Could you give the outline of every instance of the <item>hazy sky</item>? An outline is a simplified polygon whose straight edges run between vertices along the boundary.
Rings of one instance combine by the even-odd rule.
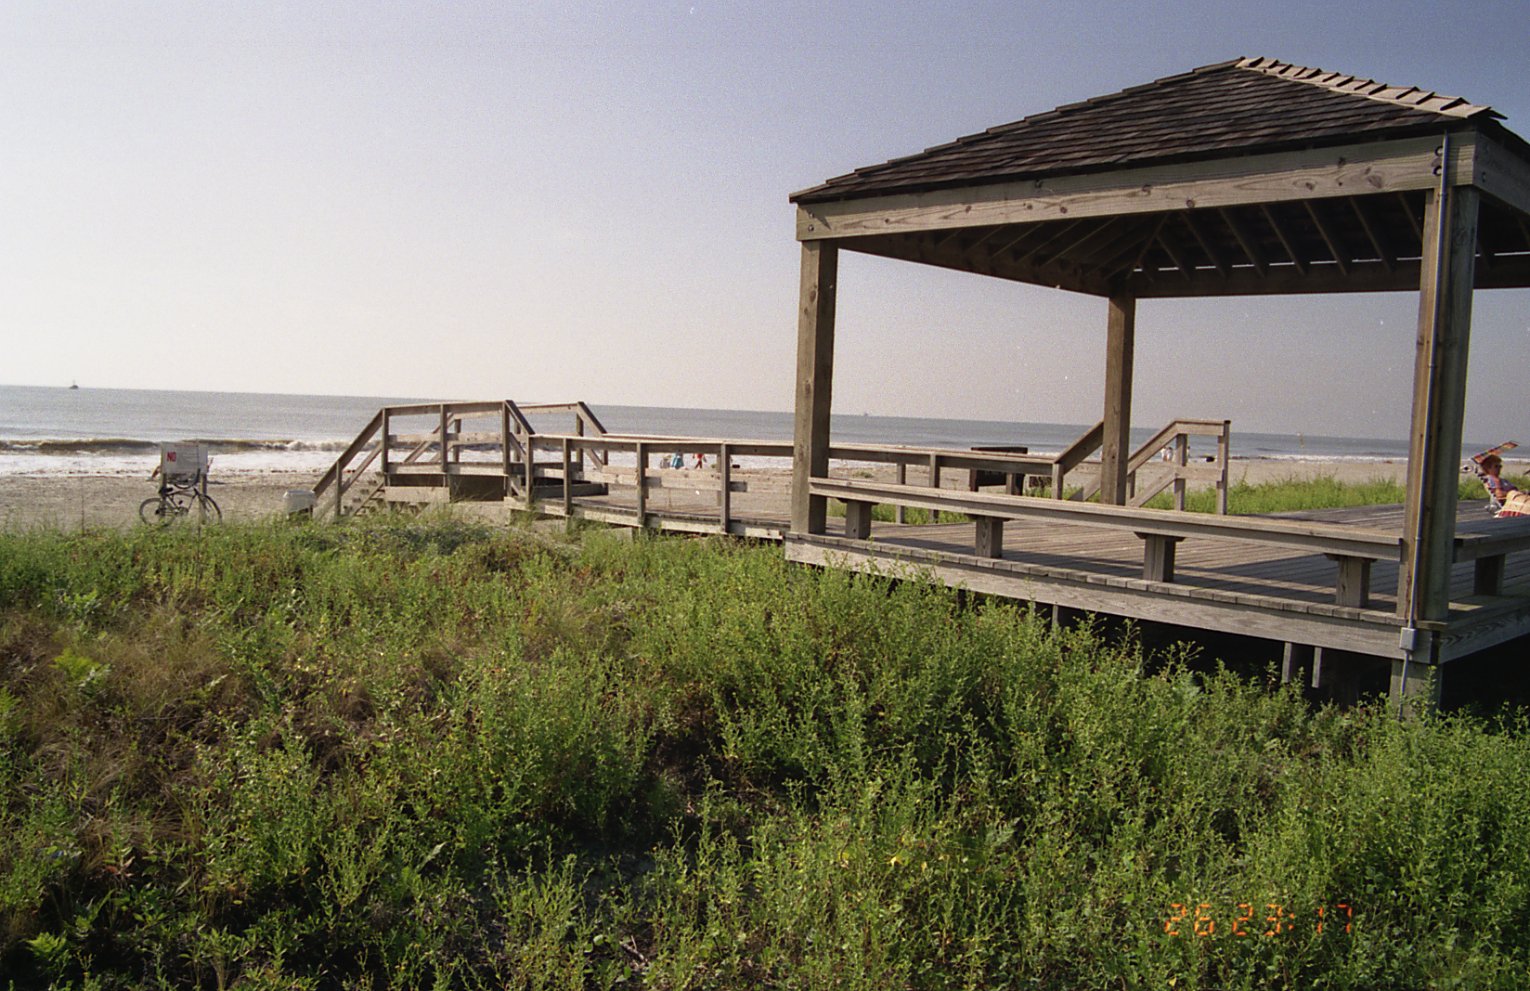
[[[799,253],[788,195],[831,176],[1067,103],[1236,56],[1260,55],[1432,89],[1495,106],[1519,134],[1530,135],[1530,8],[1522,0],[1437,2],[847,3],[313,2],[0,2],[0,383],[546,400],[784,410],[792,406]],[[835,411],[1091,423],[1100,414],[1105,308],[1103,300],[845,254],[841,266]],[[1405,435],[1417,298],[1415,294],[1139,303],[1135,424],[1149,428],[1177,415],[1233,419],[1235,429],[1394,437]],[[1467,435],[1530,440],[1530,291],[1477,293]]]

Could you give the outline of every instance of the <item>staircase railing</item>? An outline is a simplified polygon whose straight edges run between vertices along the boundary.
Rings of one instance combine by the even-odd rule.
[[[1230,420],[1175,419],[1129,455],[1127,466],[1128,506],[1140,507],[1160,493],[1173,487],[1173,509],[1184,511],[1188,481],[1212,481],[1217,493],[1215,513],[1226,515],[1230,453]],[[1217,454],[1210,461],[1215,467],[1189,463],[1189,439],[1196,436],[1217,438]],[[1138,472],[1161,454],[1167,448],[1170,452],[1169,469],[1144,489],[1137,486]],[[1099,493],[1100,481],[1096,476],[1071,496],[1074,501],[1087,501]],[[1054,496],[1060,497],[1061,489],[1054,469]],[[1093,437],[1093,430],[1080,443]]]
[[[351,443],[341,454],[314,486],[315,504],[315,515],[329,511],[324,500],[326,492],[333,490],[332,502],[336,519],[344,514],[344,498],[359,476],[378,458],[383,445],[372,443],[383,427],[384,411],[379,410]],[[368,452],[361,464],[353,467],[352,462],[364,451]]]
[[[420,469],[446,483],[447,476],[466,471],[463,455],[467,450],[494,451],[496,466],[506,479],[507,496],[528,503],[538,473],[533,439],[537,433],[527,414],[572,412],[575,436],[604,436],[608,431],[586,403],[518,405],[510,400],[481,402],[448,402],[385,406],[378,411],[314,486],[316,514],[342,517],[355,509],[346,505],[363,476],[376,479],[380,488],[401,467]],[[391,431],[396,419],[430,417],[431,428],[413,433],[396,434]],[[578,449],[572,470],[582,473],[585,457],[604,468],[608,459],[604,448]],[[498,421],[491,430],[464,430],[464,423],[492,418]],[[401,459],[395,453],[401,446],[405,450]]]

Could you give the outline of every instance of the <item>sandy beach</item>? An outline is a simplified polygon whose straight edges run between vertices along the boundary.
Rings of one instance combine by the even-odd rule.
[[[39,527],[70,530],[133,525],[138,522],[137,507],[142,500],[155,494],[155,484],[140,476],[84,475],[0,476],[0,526],[13,530]],[[316,476],[308,472],[248,472],[212,478],[208,492],[219,504],[227,521],[248,521],[282,514],[285,491],[312,487]],[[1344,482],[1361,482],[1379,479],[1401,480],[1406,472],[1406,461],[1232,459],[1231,481],[1255,483],[1329,476]],[[1509,473],[1523,473],[1530,469],[1530,461],[1516,461],[1507,466]],[[961,472],[946,477],[949,485],[961,484]]]
[[[0,527],[15,530],[41,527],[74,531],[99,527],[114,527],[138,524],[138,504],[156,494],[157,484],[145,478],[118,475],[26,476],[0,476]],[[283,495],[288,489],[311,488],[316,476],[306,472],[263,472],[215,477],[209,482],[208,493],[219,505],[226,520],[253,520],[282,513]]]

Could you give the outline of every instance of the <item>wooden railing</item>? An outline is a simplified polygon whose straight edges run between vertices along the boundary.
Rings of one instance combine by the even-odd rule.
[[[571,514],[575,494],[588,494],[588,483],[634,491],[639,525],[644,525],[650,491],[680,480],[653,469],[654,455],[701,454],[713,460],[709,472],[687,472],[680,487],[693,492],[717,492],[717,529],[728,533],[734,520],[733,495],[744,492],[787,492],[790,484],[783,475],[734,478],[735,457],[792,461],[791,442],[609,433],[594,412],[583,402],[528,404],[500,401],[409,404],[382,408],[314,487],[320,513],[338,516],[348,513],[347,497],[365,474],[380,484],[403,481],[418,491],[436,485],[451,487],[453,477],[490,474],[504,477],[504,497],[532,511],[551,503],[553,510]],[[999,475],[1018,488],[1026,477],[1047,479],[1057,497],[1068,474],[1099,448],[1103,428],[1098,424],[1058,455],[1035,455],[1019,451],[937,448],[871,444],[832,444],[828,456],[836,462],[893,466],[897,487],[908,486],[911,468],[932,489],[940,489],[944,472],[967,471],[974,480],[984,475]],[[1180,457],[1168,484],[1175,484],[1181,507],[1184,481],[1193,477],[1216,481],[1223,495],[1218,508],[1225,511],[1226,423],[1219,421],[1177,420],[1131,457],[1129,469],[1133,474],[1166,444],[1173,444]],[[1210,434],[1220,428],[1220,477],[1185,463],[1189,436]],[[538,432],[531,419],[563,414],[572,415],[571,433]],[[632,468],[616,464],[612,454],[632,455]],[[906,505],[895,502],[897,521],[903,522]],[[394,432],[400,423],[417,429]]]
[[[524,408],[509,400],[476,402],[450,402],[398,405],[381,408],[314,486],[316,513],[339,517],[351,511],[346,499],[365,478],[380,486],[400,474],[439,476],[443,483],[451,475],[490,474],[504,476],[507,495],[516,499],[528,499],[536,481],[536,466],[530,439],[537,434],[526,413],[571,412],[575,431],[599,436],[605,428],[584,403],[532,405]],[[396,422],[426,419],[425,429],[394,433]],[[488,429],[465,429],[480,422]]]
[[[846,479],[812,479],[810,494],[840,500],[846,504],[845,537],[863,540],[870,538],[871,507],[877,504],[896,504],[929,510],[963,513],[975,520],[974,555],[994,559],[1003,555],[1003,526],[1006,521],[1030,520],[1065,526],[1082,526],[1127,531],[1144,540],[1143,579],[1162,582],[1173,582],[1176,544],[1187,538],[1252,541],[1325,554],[1336,561],[1335,603],[1363,609],[1368,603],[1370,566],[1374,560],[1399,561],[1402,541],[1396,532],[1314,522],[1206,514],[1031,498],[993,493],[974,493]]]
[[[1173,487],[1173,509],[1184,510],[1188,482],[1211,482],[1217,494],[1215,512],[1222,515],[1227,513],[1230,452],[1230,422],[1225,420],[1176,419],[1166,426],[1130,455],[1127,465],[1128,506],[1140,507],[1162,492]],[[1191,463],[1189,459],[1190,438],[1196,436],[1217,438],[1217,453],[1209,462]],[[1164,466],[1169,468],[1150,486],[1142,488],[1137,485],[1138,471],[1158,459],[1166,448],[1172,457]],[[1075,500],[1086,501],[1098,494],[1100,484],[1097,476],[1072,496]],[[1062,490],[1054,481],[1054,496]]]
[[[532,439],[532,449],[557,457],[551,467],[564,479],[556,505],[529,500],[526,507],[565,516],[573,515],[574,469],[581,454],[587,456],[590,466],[582,474],[584,480],[632,490],[635,496],[637,526],[649,525],[649,492],[677,483],[688,492],[715,492],[717,500],[717,532],[730,533],[734,528],[733,495],[750,491],[789,492],[789,479],[737,481],[732,473],[734,457],[779,458],[790,460],[794,446],[785,442],[603,433],[595,436],[585,434],[563,435],[539,434]],[[715,467],[704,471],[688,471],[678,480],[650,464],[655,456],[664,457],[676,454],[711,457]],[[633,467],[612,464],[610,454],[632,452]]]

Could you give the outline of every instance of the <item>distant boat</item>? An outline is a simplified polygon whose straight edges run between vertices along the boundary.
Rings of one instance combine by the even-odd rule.
[[[79,388],[77,382],[72,382],[68,389],[73,390],[78,390]]]

